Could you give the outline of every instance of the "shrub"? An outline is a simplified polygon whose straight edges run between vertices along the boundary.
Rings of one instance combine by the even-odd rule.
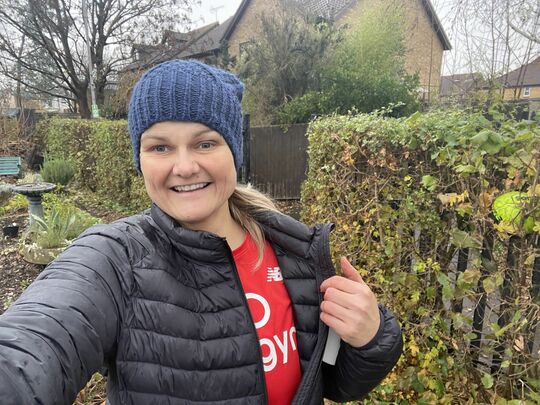
[[[260,27],[261,37],[251,45],[247,47],[240,61],[238,69],[246,85],[246,91],[244,103],[245,110],[250,113],[253,124],[258,125],[275,123],[275,115],[276,109],[289,100],[302,95],[307,91],[319,88],[319,64],[328,50],[341,40],[341,33],[342,29],[329,22],[325,22],[311,16],[303,18],[296,17],[297,13],[292,13],[285,9],[279,12],[268,15],[261,14],[258,22]]]
[[[133,212],[150,206],[150,201],[146,193],[141,192],[141,180],[134,168],[131,149],[130,139],[128,134],[126,121],[88,120],[75,120],[54,118],[41,126],[40,130],[43,135],[48,157],[52,160],[64,159],[73,162],[75,169],[75,176],[74,181],[82,188],[96,193],[103,202],[112,202]]]
[[[67,185],[71,181],[74,176],[75,172],[75,168],[72,162],[67,160],[59,159],[54,160],[48,160],[44,162],[41,172],[41,175],[44,181],[48,182],[63,185]]]
[[[71,203],[63,200],[53,193],[45,194],[44,201],[44,218],[33,217],[36,224],[29,237],[31,241],[36,243],[40,248],[51,248],[67,246],[71,241],[77,237],[85,230],[91,226],[101,222],[98,218],[93,217],[89,214],[79,209]]]
[[[61,216],[54,208],[43,218],[37,217],[33,217],[34,223],[33,229],[31,230],[30,239],[40,247],[46,249],[67,246],[69,242],[68,239],[68,231],[76,219],[75,215],[73,214],[67,217]]]
[[[28,205],[28,201],[26,197],[20,194],[14,194],[11,198],[4,203],[0,205],[0,216],[13,213],[25,209],[27,209]]]
[[[405,6],[397,4],[405,2],[383,1],[371,5],[354,19],[358,19],[361,23],[356,23],[347,31],[343,41],[325,56],[324,62],[319,64],[317,76],[320,82],[318,86],[300,95],[293,95],[292,100],[282,104],[277,110],[278,123],[289,124],[307,122],[312,114],[325,115],[334,113],[346,114],[350,111],[369,112],[393,105],[389,113],[394,116],[408,115],[418,110],[419,105],[417,90],[419,85],[417,76],[406,73],[404,56],[406,51],[404,20]]]
[[[501,115],[492,109],[490,121],[481,114],[470,114],[458,111],[437,111],[427,114],[417,113],[406,119],[385,118],[378,114],[334,116],[312,122],[309,128],[309,162],[308,177],[302,189],[302,218],[306,223],[333,222],[337,225],[331,238],[334,257],[346,254],[378,296],[395,313],[402,326],[405,344],[404,353],[395,370],[363,403],[369,404],[386,403],[507,403],[506,398],[536,403],[540,397],[538,378],[540,364],[533,345],[535,333],[539,328],[538,307],[538,249],[536,244],[540,227],[540,203],[539,170],[540,130],[536,123],[500,119]],[[510,225],[494,218],[492,204],[496,197],[511,191],[520,191],[521,214]],[[533,217],[535,233],[530,234],[524,219]]]
[[[29,172],[25,174],[23,178],[17,180],[17,184],[37,183],[39,183],[43,181],[43,180],[40,174],[32,172]]]

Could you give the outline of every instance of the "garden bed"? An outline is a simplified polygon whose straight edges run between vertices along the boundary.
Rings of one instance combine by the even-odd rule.
[[[0,306],[0,313],[3,313],[8,306],[14,301],[44,268],[45,266],[41,265],[37,265],[25,262],[19,252],[19,239],[0,236],[3,238],[0,242],[0,295],[1,299]],[[28,223],[28,215],[25,209],[25,211],[7,215],[0,218],[0,228],[15,222],[20,226],[19,237]]]

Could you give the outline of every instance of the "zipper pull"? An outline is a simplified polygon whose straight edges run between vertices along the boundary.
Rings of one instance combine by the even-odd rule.
[[[339,351],[341,340],[335,331],[330,327],[323,355],[322,361],[330,365],[335,365],[336,359]]]

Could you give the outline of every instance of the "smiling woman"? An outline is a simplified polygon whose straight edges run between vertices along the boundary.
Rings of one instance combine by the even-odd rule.
[[[236,186],[236,173],[233,156],[224,138],[218,133],[203,124],[192,122],[165,121],[157,123],[143,133],[141,139],[140,163],[147,191],[152,201],[186,228],[204,230],[225,236],[229,236],[228,240],[235,240],[237,246],[243,239],[243,230],[232,218],[229,211],[228,200]],[[236,247],[233,243],[232,248]]]
[[[336,276],[329,250],[330,223],[311,228],[278,212],[270,199],[255,190],[236,184],[236,173],[242,163],[242,84],[233,74],[198,62],[177,60],[163,63],[145,73],[132,91],[128,121],[135,166],[140,171],[153,204],[148,211],[115,222],[90,228],[51,264],[0,319],[0,404],[69,404],[96,370],[108,368],[108,404],[323,404],[324,396],[338,402],[363,398],[391,370],[402,352],[401,331],[392,313],[377,303],[376,296],[344,257],[341,261],[342,276]]]

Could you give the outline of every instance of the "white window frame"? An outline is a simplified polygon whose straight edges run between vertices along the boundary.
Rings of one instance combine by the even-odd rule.
[[[523,96],[524,97],[530,97],[530,95],[531,87],[524,87]]]

